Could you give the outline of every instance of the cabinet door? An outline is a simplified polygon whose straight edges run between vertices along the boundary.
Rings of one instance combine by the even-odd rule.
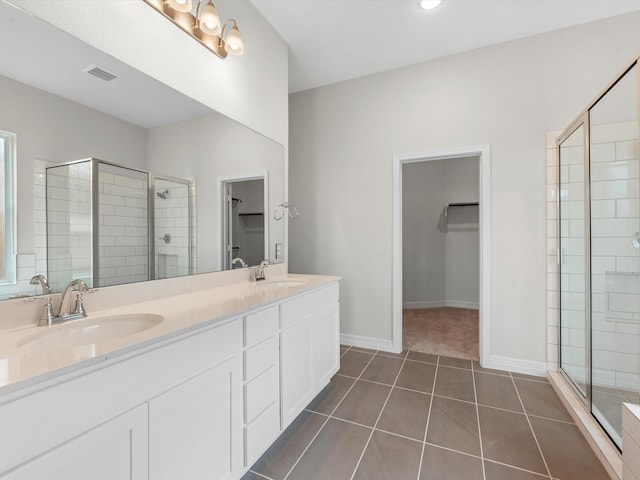
[[[314,389],[312,358],[313,354],[312,341],[312,325],[307,319],[281,331],[280,355],[281,379],[281,428],[283,429],[291,423],[311,399]]]
[[[151,480],[202,479],[209,480],[235,478],[242,468],[243,431],[242,404],[242,359],[236,356],[155,398],[149,402],[149,471]]]
[[[61,445],[32,461],[27,463],[8,474],[0,476],[4,480],[148,480],[148,443],[147,406],[143,405],[120,416]]]
[[[328,383],[331,378],[339,369],[339,344],[340,340],[339,323],[339,304],[335,303],[313,314],[311,319],[313,344],[313,374],[315,385],[315,391],[318,392]]]

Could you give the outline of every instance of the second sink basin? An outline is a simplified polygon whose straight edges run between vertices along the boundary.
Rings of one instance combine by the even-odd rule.
[[[257,282],[257,285],[268,288],[281,288],[299,286],[305,285],[307,283],[305,280],[287,279],[283,279],[281,280],[268,280]]]
[[[26,347],[47,350],[88,345],[113,340],[135,334],[153,327],[161,323],[164,319],[161,315],[151,314],[121,314],[73,321],[48,328],[41,326],[42,330],[23,338],[15,344],[20,348]]]

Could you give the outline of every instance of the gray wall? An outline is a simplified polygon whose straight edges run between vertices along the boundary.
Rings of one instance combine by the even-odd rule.
[[[290,197],[303,215],[290,225],[290,271],[341,275],[341,332],[383,340],[391,340],[392,184],[392,155],[431,149],[491,144],[492,254],[491,329],[490,355],[520,361],[546,365],[546,223],[545,146],[546,132],[564,129],[637,53],[640,42],[640,14],[636,13],[499,45],[304,92],[290,96]]]

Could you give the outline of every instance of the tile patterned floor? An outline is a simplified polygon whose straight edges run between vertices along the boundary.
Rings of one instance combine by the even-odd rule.
[[[542,378],[481,368],[477,362],[410,351],[397,355],[350,347],[342,347],[341,369],[326,388],[293,423],[243,478],[243,480],[339,480],[343,479],[372,480],[604,480],[609,478],[546,380]]]

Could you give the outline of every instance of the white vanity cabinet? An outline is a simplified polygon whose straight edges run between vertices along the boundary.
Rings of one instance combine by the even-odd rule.
[[[42,380],[0,395],[0,480],[114,480],[239,479],[324,386],[339,367],[339,290],[337,280],[281,299],[271,297],[267,303],[232,317],[196,326],[168,336],[86,362],[82,367],[52,372]]]
[[[189,478],[236,479],[243,473],[242,412],[238,405],[242,405],[242,323],[240,317],[183,334],[121,357],[55,378],[0,399],[0,480],[71,480],[75,479],[142,480]]]
[[[7,480],[140,480],[148,479],[148,430],[146,405],[142,405],[68,441],[1,477]]]
[[[281,430],[285,429],[305,407],[322,389],[339,369],[339,291],[338,284],[334,283],[282,303],[280,307],[280,366],[281,410]]]
[[[149,401],[149,472],[151,480],[200,479],[231,479],[241,467],[242,439],[240,433],[242,429],[240,417],[235,414],[236,406],[241,403],[242,394],[239,380],[242,369],[241,357],[236,356],[194,377]]]
[[[244,465],[250,467],[277,437],[280,431],[279,413],[279,372],[278,368],[279,358],[278,327],[279,312],[278,305],[274,305],[265,309],[245,315],[244,322],[244,443],[245,450]]]

